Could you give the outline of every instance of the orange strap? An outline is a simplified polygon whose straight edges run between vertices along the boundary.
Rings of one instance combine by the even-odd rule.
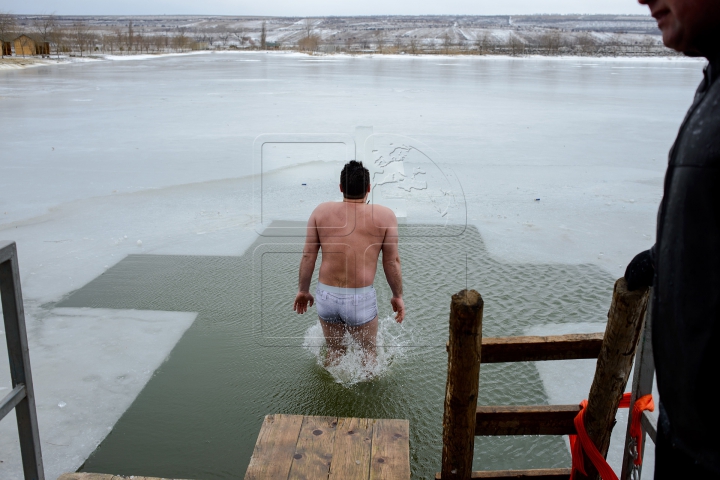
[[[572,460],[572,471],[570,480],[574,480],[576,470],[586,476],[583,451],[585,452],[599,473],[603,480],[618,480],[618,478],[587,434],[585,427],[584,417],[588,402],[584,399],[580,404],[581,410],[574,419],[577,435],[569,435],[570,440]],[[646,410],[654,411],[654,403],[651,395],[645,395],[636,401],[631,413],[631,419],[630,436],[636,440],[638,455],[634,462],[636,466],[642,464],[641,452],[642,448],[642,433],[640,421],[642,412]],[[625,393],[620,401],[619,408],[630,408],[631,393]]]

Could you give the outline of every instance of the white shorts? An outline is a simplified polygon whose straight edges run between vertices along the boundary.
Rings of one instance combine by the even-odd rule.
[[[328,323],[341,323],[353,327],[357,327],[372,321],[378,314],[376,292],[372,285],[360,288],[346,288],[330,286],[318,283],[315,298],[315,302],[319,318]]]

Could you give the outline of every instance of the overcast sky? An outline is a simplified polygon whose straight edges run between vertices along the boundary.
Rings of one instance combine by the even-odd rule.
[[[476,15],[558,13],[647,14],[647,8],[638,5],[636,0],[425,0],[204,0],[127,0],[123,1],[95,0],[0,0],[0,10],[18,14],[54,13],[61,15],[159,15],[166,14],[231,15],[301,16],[384,15],[461,14]]]

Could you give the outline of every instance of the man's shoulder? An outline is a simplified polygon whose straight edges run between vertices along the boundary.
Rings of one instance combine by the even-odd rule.
[[[396,220],[396,216],[394,212],[391,208],[382,205],[376,204],[372,204],[371,206],[373,210],[373,215],[389,220]]]
[[[321,219],[329,215],[331,215],[340,208],[341,203],[337,202],[324,202],[315,207],[311,216],[316,219]]]
[[[314,212],[329,210],[336,208],[339,203],[340,202],[325,202],[321,203],[315,207]]]

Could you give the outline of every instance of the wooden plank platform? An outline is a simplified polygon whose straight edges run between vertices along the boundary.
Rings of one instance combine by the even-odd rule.
[[[523,470],[487,471],[475,471],[471,473],[471,479],[483,479],[506,480],[517,479],[540,480],[569,480],[572,469],[545,469]],[[436,480],[441,480],[441,474],[437,473],[435,477]]]
[[[574,334],[550,336],[529,336],[486,338],[482,338],[481,363],[517,362],[557,360],[584,359],[598,358],[604,335],[603,333],[594,333],[592,334]]]
[[[68,473],[60,475],[57,480],[180,480],[178,479],[162,479],[154,477],[134,476],[127,476],[107,474],[89,473]]]
[[[409,422],[405,420],[348,418],[287,415],[275,414],[266,416],[262,426],[244,480],[295,479],[316,480],[320,479],[337,480],[410,480],[409,445]]]

